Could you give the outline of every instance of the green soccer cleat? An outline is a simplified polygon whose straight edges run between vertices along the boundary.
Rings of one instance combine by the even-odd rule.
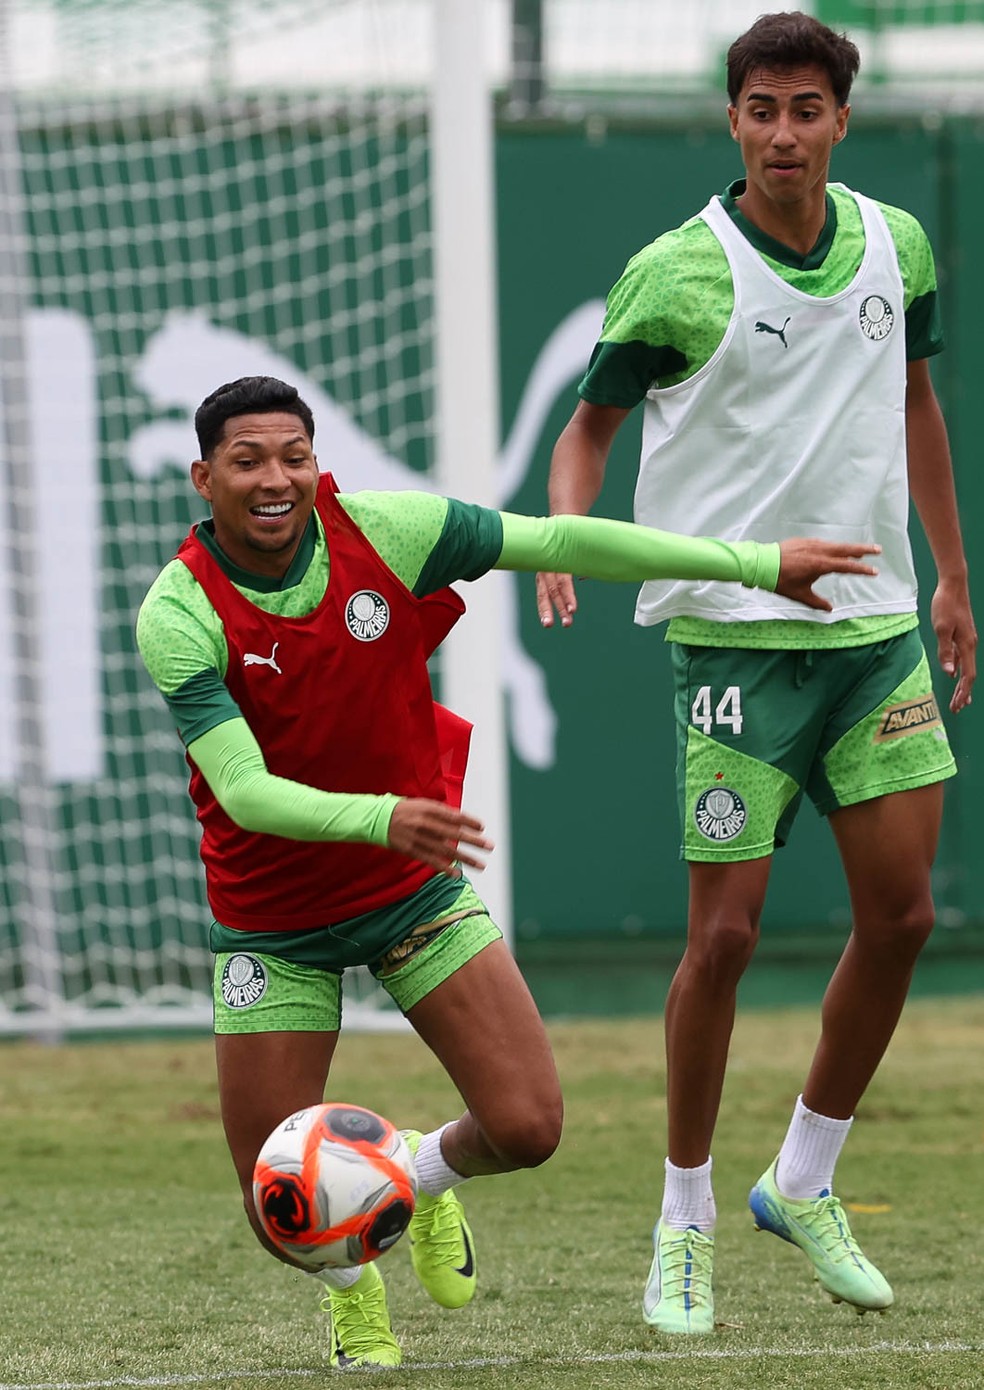
[[[802,1249],[813,1264],[816,1277],[835,1303],[848,1302],[861,1314],[867,1311],[883,1311],[892,1305],[894,1297],[891,1287],[877,1268],[864,1256],[852,1234],[840,1200],[828,1192],[815,1199],[794,1200],[782,1196],[775,1182],[776,1160],[751,1190],[749,1201],[757,1229],[771,1232]]]
[[[654,1230],[654,1256],[641,1303],[645,1321],[659,1331],[670,1334],[708,1334],[714,1331],[714,1313],[712,1283],[714,1238],[691,1227],[681,1231],[666,1227],[659,1221]]]
[[[407,1231],[411,1249],[411,1262],[418,1280],[432,1299],[444,1308],[460,1308],[472,1300],[477,1285],[473,1239],[460,1201],[452,1189],[436,1197],[418,1191],[415,1211]],[[419,1131],[402,1131],[412,1154],[416,1156],[422,1136]]]
[[[403,1359],[399,1345],[392,1334],[383,1279],[374,1263],[367,1263],[355,1284],[344,1290],[327,1289],[321,1303],[322,1309],[330,1314],[330,1340],[329,1363],[337,1369],[397,1367]]]

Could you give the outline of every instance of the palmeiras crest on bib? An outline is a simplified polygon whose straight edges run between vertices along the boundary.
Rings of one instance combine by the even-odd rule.
[[[694,820],[699,832],[707,838],[716,842],[723,842],[735,838],[745,826],[747,818],[746,807],[738,793],[726,787],[715,786],[703,792],[697,800],[694,810]]]
[[[384,633],[390,622],[390,608],[385,599],[378,593],[372,590],[364,589],[352,594],[345,606],[345,622],[350,633],[358,640],[364,642],[374,641]]]
[[[895,319],[895,314],[887,300],[879,295],[868,295],[862,303],[859,312],[859,321],[861,329],[865,336],[874,341],[882,341],[891,333]]]
[[[268,983],[267,973],[261,962],[253,956],[245,953],[238,953],[230,956],[223,966],[220,987],[223,1000],[230,1009],[245,1009],[258,1002],[266,992]]]

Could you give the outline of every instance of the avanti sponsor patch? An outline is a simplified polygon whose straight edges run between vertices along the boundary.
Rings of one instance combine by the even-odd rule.
[[[942,722],[938,705],[935,696],[931,694],[888,706],[883,712],[873,739],[874,743],[881,743],[928,730],[942,728]]]

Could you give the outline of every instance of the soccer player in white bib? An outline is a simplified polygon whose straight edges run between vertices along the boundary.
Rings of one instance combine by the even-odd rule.
[[[863,1311],[892,1304],[890,1283],[859,1248],[833,1189],[834,1168],[857,1106],[891,1039],[934,914],[930,882],[943,805],[943,781],[956,772],[917,628],[917,593],[907,528],[911,496],[939,573],[931,611],[942,671],[954,681],[950,712],[970,704],[976,644],[946,431],[926,361],[942,347],[933,259],[926,236],[913,216],[827,181],[831,154],[847,131],[858,50],[848,39],[800,12],[764,15],[730,47],[727,63],[730,126],[746,172],[694,217],[637,253],[610,294],[604,327],[579,390],[581,400],[555,446],[548,487],[552,513],[588,513],[600,490],[611,443],[630,410],[644,401],[642,453],[635,498],[636,521],[677,531],[745,539],[806,533],[880,542],[879,576],[865,586],[849,575],[824,584],[832,612],[807,611],[775,597],[701,582],[647,582],[639,593],[635,620],[644,627],[667,621],[676,685],[679,801],[690,887],[687,946],[666,1000],[668,1139],[664,1193],[642,1305],[646,1322],[667,1334],[712,1332],[715,1206],[710,1157],[734,1017],[737,984],[755,948],[774,849],[784,843],[804,792],[828,819],[841,856],[853,914],[853,929],[823,1000],[820,1040],[778,1155],[751,1189],[754,1224],[802,1248],[828,1294]],[[569,574],[538,576],[540,621],[570,625],[577,605]]]

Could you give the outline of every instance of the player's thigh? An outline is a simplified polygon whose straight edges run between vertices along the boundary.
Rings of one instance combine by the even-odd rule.
[[[824,715],[807,653],[714,648],[673,644],[677,746],[677,789],[682,835],[682,857],[692,863],[723,864],[768,857],[788,836],[817,747]]]
[[[835,654],[843,672],[843,687],[823,735],[820,754],[806,788],[820,813],[829,815],[870,800],[939,784],[955,774],[956,768],[932,685],[930,669],[917,629],[867,648]],[[902,809],[891,809],[905,828],[911,819]],[[841,837],[853,820],[840,818]],[[914,804],[933,805],[937,798],[927,796]],[[918,825],[911,831],[918,839],[921,832]],[[881,847],[870,846],[872,855]]]
[[[340,979],[336,973],[296,964],[265,954],[241,951],[216,955],[214,982],[214,1019],[216,1058],[221,1113],[227,1140],[241,1183],[248,1188],[256,1155],[271,1130],[291,1112],[321,1102],[338,1035],[340,1011]]]
[[[508,947],[500,937],[460,963],[406,1012],[417,1033],[437,1056],[480,1125],[493,1133],[509,1129],[515,1116],[556,1115],[558,1123],[562,1106],[559,1079],[546,1031],[536,1005]]]
[[[771,855],[748,860],[719,862],[695,861],[689,863],[688,928],[688,951],[692,959],[713,958],[719,955],[739,955],[753,947],[757,940],[759,923],[764,905],[772,864]]]
[[[863,931],[868,923],[877,924],[913,918],[916,926],[921,916],[928,927],[932,917],[931,872],[937,848],[943,808],[943,784],[939,781],[923,786],[862,801],[830,814],[830,823],[838,845],[850,891],[856,931]]]

